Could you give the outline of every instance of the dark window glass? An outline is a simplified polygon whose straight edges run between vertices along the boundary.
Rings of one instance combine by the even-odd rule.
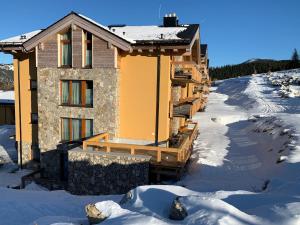
[[[36,113],[31,113],[31,123],[33,124],[37,124],[38,122],[38,114]]]
[[[78,119],[62,118],[62,141],[74,141],[93,136],[93,120],[89,119]]]

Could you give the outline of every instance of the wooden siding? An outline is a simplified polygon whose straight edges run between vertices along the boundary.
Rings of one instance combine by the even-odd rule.
[[[115,61],[115,58],[114,49],[109,47],[107,42],[95,36],[93,36],[93,67],[96,68],[110,67],[111,68],[115,66],[114,59]]]
[[[58,55],[57,36],[55,35],[53,35],[46,41],[42,43],[43,47],[44,48],[38,48],[38,67],[44,68],[49,67],[58,67]]]
[[[82,29],[78,27],[76,29],[72,31],[72,53],[73,63],[72,63],[74,68],[81,68],[82,66]]]
[[[14,104],[1,104],[0,102],[0,125],[15,125],[15,109]]]

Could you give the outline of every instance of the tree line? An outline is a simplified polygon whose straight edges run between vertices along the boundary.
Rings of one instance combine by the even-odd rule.
[[[290,60],[281,60],[277,61],[273,60],[262,60],[262,59],[251,62],[241,63],[243,64],[231,65],[227,65],[219,67],[211,67],[210,70],[210,76],[212,80],[218,80],[232,78],[240,76],[244,76],[253,74],[257,73],[261,73],[274,72],[284,70],[288,70],[298,68],[300,68],[300,64],[299,57],[297,50],[295,49],[292,56]]]

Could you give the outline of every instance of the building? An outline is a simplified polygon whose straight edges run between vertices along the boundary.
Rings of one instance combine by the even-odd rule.
[[[137,26],[113,25],[106,27],[83,15],[72,12],[45,29],[10,38],[0,42],[1,51],[14,55],[14,78],[16,93],[16,138],[18,142],[20,156],[19,161],[22,166],[31,166],[36,163],[44,170],[43,177],[67,177],[66,169],[70,168],[69,161],[78,158],[74,152],[67,154],[68,149],[74,148],[74,143],[83,147],[76,151],[83,155],[95,150],[109,155],[115,152],[122,154],[151,156],[150,162],[152,171],[158,179],[165,173],[179,174],[189,157],[192,143],[197,133],[197,124],[189,121],[195,113],[205,107],[207,90],[209,85],[207,47],[201,52],[199,24],[180,25],[176,15],[165,15],[162,26]]]
[[[14,96],[14,91],[0,91],[0,125],[14,125],[15,123],[15,115]]]

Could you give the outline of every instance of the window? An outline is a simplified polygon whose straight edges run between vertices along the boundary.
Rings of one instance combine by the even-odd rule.
[[[75,106],[92,107],[93,105],[93,81],[89,81],[69,80],[64,80],[62,81],[61,82],[61,104],[64,105],[71,106]]]
[[[30,80],[30,90],[37,90],[37,80]]]
[[[89,137],[93,136],[93,120],[89,119],[80,119],[66,118],[62,118],[61,125],[62,123],[62,133],[61,131],[62,137],[62,141],[73,141],[78,140]]]
[[[88,32],[84,32],[84,52],[83,57],[84,67],[89,68],[93,67],[92,66],[92,34]]]
[[[65,33],[60,35],[60,42],[61,66],[64,67],[72,67],[72,51],[71,34],[71,29]]]
[[[31,123],[33,124],[37,124],[38,122],[38,114],[36,113],[31,113]]]

